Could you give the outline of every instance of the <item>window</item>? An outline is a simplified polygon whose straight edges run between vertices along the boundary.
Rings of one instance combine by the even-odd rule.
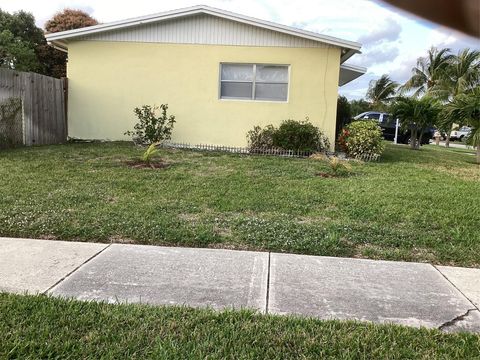
[[[288,97],[288,65],[246,64],[221,64],[221,73],[220,98],[225,99],[267,100],[270,101],[286,101]]]
[[[380,114],[378,113],[370,113],[366,114],[363,118],[365,119],[378,120],[380,119]]]

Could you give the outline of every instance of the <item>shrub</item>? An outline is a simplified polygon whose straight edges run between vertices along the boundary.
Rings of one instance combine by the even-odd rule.
[[[343,129],[339,137],[338,142],[342,150],[346,152],[348,156],[363,160],[376,159],[381,155],[384,149],[382,131],[376,121],[356,121],[353,122]]]
[[[325,152],[329,147],[329,140],[319,129],[308,122],[308,118],[304,121],[286,120],[282,122],[279,128],[275,128],[272,124],[263,128],[256,126],[247,133],[248,146],[251,151],[258,149],[277,149],[292,150],[304,152]]]
[[[273,134],[273,143],[274,147],[282,148],[288,150],[292,150],[308,152],[326,151],[329,147],[329,141],[320,130],[308,121],[308,117],[304,121],[286,120],[282,122],[279,128]]]
[[[258,149],[273,149],[273,135],[276,130],[273,125],[267,125],[263,130],[260,126],[256,126],[251,130],[247,132],[247,137],[248,145],[249,149],[253,150]]]
[[[344,173],[349,173],[353,170],[350,164],[344,160],[342,160],[335,156],[333,156],[329,158],[328,164],[334,176],[337,176]]]
[[[134,127],[134,130],[125,132],[125,135],[132,136],[133,140],[140,143],[147,144],[159,142],[170,139],[175,121],[175,116],[171,115],[167,116],[168,104],[163,104],[159,106],[144,105],[133,110],[139,121]],[[158,109],[161,110],[161,114],[157,116]]]

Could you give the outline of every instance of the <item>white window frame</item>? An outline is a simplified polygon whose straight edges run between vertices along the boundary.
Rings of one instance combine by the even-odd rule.
[[[289,103],[290,89],[290,82],[291,64],[253,63],[227,62],[222,62],[219,64],[218,99],[222,101],[233,101],[256,102]],[[256,66],[278,66],[287,67],[288,76],[287,89],[287,96],[286,100],[260,99],[255,99],[256,77]],[[222,80],[222,65],[249,65],[253,66],[253,81],[231,80]],[[221,88],[222,82],[237,83],[252,83],[252,94],[251,98],[224,97],[222,97],[221,92]],[[286,84],[284,83],[260,82],[258,83],[263,84]]]

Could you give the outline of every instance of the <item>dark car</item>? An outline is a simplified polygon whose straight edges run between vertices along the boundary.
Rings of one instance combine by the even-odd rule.
[[[394,141],[395,137],[396,127],[397,123],[395,118],[391,114],[371,111],[365,112],[354,117],[355,120],[374,120],[378,121],[378,123],[382,130],[384,139]],[[410,141],[410,130],[400,129],[400,121],[398,124],[398,137],[397,142],[399,143],[408,144]],[[428,144],[433,137],[434,133],[434,128],[430,127],[425,129],[422,137],[421,145]]]

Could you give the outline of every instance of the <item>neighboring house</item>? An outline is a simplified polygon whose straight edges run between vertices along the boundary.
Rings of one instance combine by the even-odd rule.
[[[126,139],[124,132],[132,129],[136,121],[132,109],[139,105],[168,103],[170,112],[177,117],[172,140],[182,142],[237,146],[246,146],[246,133],[256,125],[278,124],[285,119],[303,120],[306,116],[334,142],[338,88],[365,73],[366,69],[343,63],[360,50],[361,44],[269,22],[205,6],[196,6],[188,8],[46,35],[47,40],[57,48],[68,52],[68,130],[71,137],[87,139]]]

